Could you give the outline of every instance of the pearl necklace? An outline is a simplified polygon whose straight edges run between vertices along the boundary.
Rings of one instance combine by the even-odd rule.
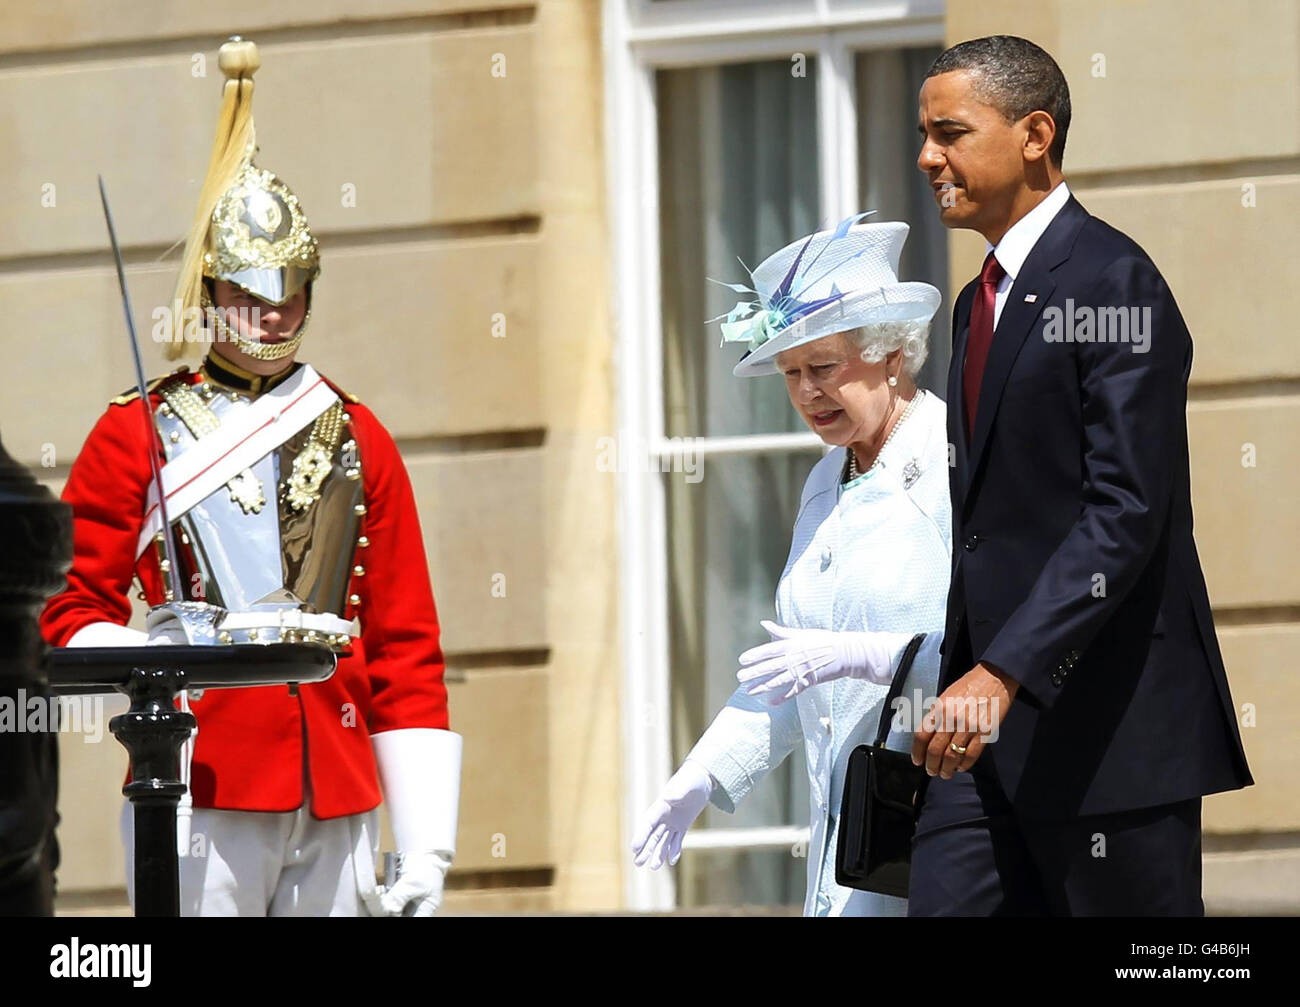
[[[876,453],[876,458],[873,462],[871,468],[877,465],[886,445],[890,442],[894,435],[911,413],[920,399],[925,393],[923,389],[918,389],[916,393],[903,411]],[[847,449],[848,457],[848,468],[845,482],[851,482],[862,474],[858,469],[856,459],[856,453],[850,444]]]

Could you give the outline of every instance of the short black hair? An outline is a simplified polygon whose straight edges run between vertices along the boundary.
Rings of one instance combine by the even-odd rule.
[[[929,68],[926,78],[954,71],[970,71],[975,78],[977,94],[981,100],[998,110],[1011,123],[1038,109],[1047,112],[1055,122],[1056,132],[1049,154],[1057,167],[1061,166],[1071,114],[1071,104],[1067,82],[1058,64],[1045,50],[1027,39],[1008,35],[995,35],[962,42],[944,51]]]

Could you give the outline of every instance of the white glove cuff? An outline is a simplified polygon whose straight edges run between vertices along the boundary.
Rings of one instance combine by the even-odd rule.
[[[462,736],[449,730],[411,728],[388,731],[371,735],[383,793],[397,850],[403,853],[442,852],[449,861],[455,853],[463,741]]]
[[[715,779],[704,764],[699,761],[688,757],[683,762],[675,774],[683,785],[686,792],[700,790],[707,796],[711,794],[716,784]]]
[[[88,624],[73,634],[66,643],[66,647],[121,647],[144,646],[148,641],[148,636],[145,632],[107,621],[101,621]]]
[[[865,645],[866,657],[859,659],[858,665],[854,670],[854,676],[880,684],[887,685],[891,683],[896,673],[898,660],[914,634],[884,631],[864,632],[860,638]]]

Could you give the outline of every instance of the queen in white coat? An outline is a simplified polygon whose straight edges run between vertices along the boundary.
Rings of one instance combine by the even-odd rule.
[[[804,916],[906,915],[906,900],[843,887],[835,882],[834,863],[845,770],[850,751],[874,737],[884,699],[902,651],[914,634],[926,634],[903,689],[905,703],[893,721],[887,747],[910,752],[912,727],[936,690],[951,562],[951,544],[945,404],[913,383],[927,352],[929,325],[941,298],[934,286],[897,281],[897,264],[908,229],[904,223],[857,224],[852,217],[837,228],[804,238],[771,256],[752,272],[754,300],[737,305],[722,324],[724,341],[745,340],[750,348],[734,370],[740,376],[783,374],[793,408],[833,448],[815,465],[804,485],[788,558],[776,591],[776,621],[761,624],[773,639],[740,655],[739,686],[645,814],[632,844],[637,865],[676,864],[684,833],[709,801],[728,813],[801,743],[804,748],[810,784],[810,835]]]

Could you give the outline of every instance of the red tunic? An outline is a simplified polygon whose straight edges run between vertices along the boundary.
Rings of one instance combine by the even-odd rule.
[[[311,782],[311,813],[321,819],[369,811],[382,799],[369,735],[397,728],[449,728],[440,633],[414,497],[406,469],[391,436],[369,409],[340,392],[351,418],[350,431],[360,456],[366,508],[360,531],[370,545],[356,549],[353,565],[363,565],[365,574],[353,577],[349,592],[361,601],[338,615],[360,618],[362,633],[329,681],[301,686],[296,697],[284,686],[208,690],[190,706],[200,725],[190,777],[194,807],[271,812],[292,811],[303,804],[303,756],[305,747]],[[48,601],[40,622],[44,638],[59,647],[81,628],[101,620],[125,625],[130,618],[132,578],[137,576],[150,606],[163,601],[163,585],[155,548],[146,549],[137,564],[136,552],[151,475],[141,401],[111,405],[95,426],[72,467],[62,497],[74,511],[74,558],[65,590]],[[161,397],[151,392],[151,407],[157,409]]]

